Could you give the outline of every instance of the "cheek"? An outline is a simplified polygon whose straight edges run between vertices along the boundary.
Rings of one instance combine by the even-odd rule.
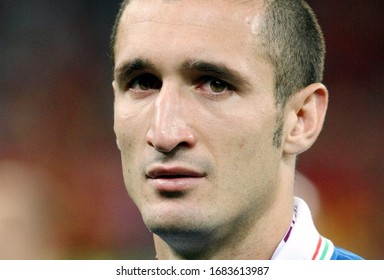
[[[216,143],[209,148],[214,151],[217,166],[219,174],[219,178],[223,177],[227,180],[230,180],[238,186],[242,181],[242,185],[247,184],[264,184],[262,181],[268,177],[270,177],[267,173],[277,165],[278,161],[277,152],[273,145],[273,139],[274,123],[273,119],[262,122],[262,125],[258,125],[255,117],[253,120],[244,118],[221,127],[228,127],[228,130],[216,130],[210,135],[215,135],[215,139],[211,139],[210,143]]]
[[[241,135],[237,134],[235,137],[228,139],[227,143],[224,144],[223,161],[226,166],[224,172],[235,175],[236,173],[240,176],[248,176],[249,173],[257,172],[257,167],[255,171],[255,164],[260,163],[261,159],[261,155],[264,149],[262,143],[258,141],[260,136],[256,135]]]
[[[140,145],[142,145],[143,140],[143,130],[142,132],[143,124],[135,116],[126,114],[116,110],[114,120],[114,129],[116,136],[117,143],[120,150],[124,178],[127,183],[131,182],[133,179],[137,170],[138,161],[140,157],[139,155],[141,151]],[[127,187],[132,184],[127,184],[126,183]]]
[[[122,153],[126,153],[132,151],[133,146],[135,142],[138,142],[138,139],[146,136],[142,133],[145,133],[144,129],[146,124],[145,121],[146,119],[140,111],[133,107],[126,104],[122,101],[115,101],[114,116],[114,129],[119,146]]]

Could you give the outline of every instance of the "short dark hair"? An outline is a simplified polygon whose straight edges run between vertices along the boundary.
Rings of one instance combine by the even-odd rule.
[[[275,87],[276,103],[284,107],[287,101],[294,93],[312,83],[322,81],[323,77],[325,50],[325,46],[323,34],[313,11],[304,0],[264,0],[265,6],[265,10],[263,14],[261,23],[257,31],[261,40],[262,47],[264,50],[264,55],[274,67],[275,71]],[[111,51],[113,60],[117,33],[121,17],[130,0],[123,0],[122,2],[113,27],[111,37]]]
[[[275,73],[275,86],[276,102],[283,107],[291,96],[299,90],[313,83],[322,81],[323,77],[325,54],[325,44],[323,34],[313,10],[309,6],[304,0],[265,0],[266,5],[260,26],[258,30],[264,49],[264,53],[269,61],[273,65]]]

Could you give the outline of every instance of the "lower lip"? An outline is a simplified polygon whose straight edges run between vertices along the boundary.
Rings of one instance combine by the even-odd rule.
[[[148,179],[149,181],[154,187],[157,191],[162,192],[182,192],[196,187],[200,184],[201,184],[204,179],[204,177],[180,177],[178,178],[163,178],[151,179],[153,178]]]

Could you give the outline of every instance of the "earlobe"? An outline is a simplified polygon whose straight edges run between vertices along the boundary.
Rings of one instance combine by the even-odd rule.
[[[328,92],[325,86],[320,83],[314,83],[294,94],[286,105],[285,115],[284,144],[284,153],[290,155],[296,155],[301,153],[311,147],[318,137],[322,129],[326,113],[328,102]]]

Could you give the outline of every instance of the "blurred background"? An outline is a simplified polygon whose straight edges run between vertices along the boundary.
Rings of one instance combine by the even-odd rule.
[[[140,215],[126,193],[122,178],[119,152],[116,147],[113,126],[112,66],[109,50],[109,36],[119,4],[119,0],[70,0],[57,2],[46,0],[1,0],[0,5],[0,259],[155,259],[151,236],[142,223]],[[325,127],[317,143],[299,158],[297,192],[308,199],[320,231],[337,245],[355,252],[368,259],[384,259],[384,146],[384,29],[382,17],[384,1],[378,0],[329,0],[317,1],[308,1],[315,11],[325,34],[327,49],[325,82],[330,92],[330,104]]]

